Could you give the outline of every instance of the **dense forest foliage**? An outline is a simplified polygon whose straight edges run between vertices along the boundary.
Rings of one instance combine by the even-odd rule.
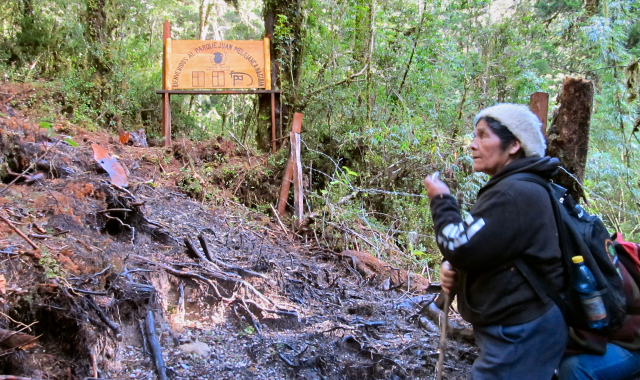
[[[303,161],[310,185],[306,196],[309,209],[317,212],[315,227],[330,244],[363,248],[386,254],[400,253],[406,263],[422,264],[437,261],[427,201],[421,184],[425,175],[439,169],[467,211],[486,176],[473,174],[468,148],[472,116],[480,109],[498,102],[528,103],[531,92],[550,92],[552,108],[565,76],[582,77],[594,82],[595,94],[585,186],[589,209],[603,216],[611,230],[621,230],[627,239],[640,241],[640,187],[638,154],[640,118],[640,3],[632,0],[514,0],[439,0],[422,2],[413,0],[268,0],[264,3],[253,0],[142,0],[6,0],[0,3],[0,74],[5,81],[39,82],[58,91],[67,117],[87,127],[146,128],[147,134],[160,136],[160,99],[154,91],[161,88],[162,22],[170,20],[174,39],[259,39],[265,36],[265,15],[275,16],[272,40],[280,76],[276,85],[289,112],[304,112]],[[172,96],[174,135],[202,139],[233,134],[256,151],[263,147],[257,137],[262,131],[257,97],[252,95],[228,96]],[[282,169],[286,148],[269,162]]]

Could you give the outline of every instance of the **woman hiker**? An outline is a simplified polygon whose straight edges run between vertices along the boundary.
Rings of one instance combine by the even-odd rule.
[[[446,291],[457,293],[459,311],[464,319],[472,324],[479,354],[471,369],[471,379],[476,380],[502,379],[535,380],[550,380],[561,361],[568,339],[568,328],[560,311],[554,302],[543,302],[513,263],[514,258],[522,258],[531,269],[544,276],[551,288],[560,291],[563,285],[561,255],[552,206],[548,191],[538,184],[521,180],[508,180],[511,175],[522,172],[534,173],[547,180],[556,172],[559,163],[557,159],[544,156],[546,145],[538,118],[526,106],[511,104],[499,104],[482,110],[474,119],[474,139],[471,145],[474,171],[488,174],[491,178],[480,191],[469,216],[463,219],[456,201],[445,184],[435,176],[428,176],[424,181],[429,199],[438,245],[446,261],[442,266],[441,284]]]
[[[480,191],[470,215],[463,221],[455,201],[446,185],[433,176],[425,178],[439,247],[446,260],[441,267],[441,283],[444,290],[451,294],[457,293],[459,309],[464,319],[472,323],[480,354],[472,368],[471,375],[472,380],[499,379],[551,379],[557,367],[559,380],[630,380],[640,376],[640,323],[637,316],[629,315],[622,328],[606,337],[572,330],[570,334],[562,316],[552,301],[543,302],[511,261],[519,256],[557,291],[562,288],[562,268],[556,227],[549,197],[545,189],[534,183],[507,179],[511,174],[528,171],[547,179],[557,170],[558,160],[544,156],[545,146],[538,119],[525,105],[499,104],[481,111],[474,119],[474,139],[471,147],[475,170],[492,176]],[[630,309],[638,302],[638,290],[628,302]],[[595,348],[604,353],[599,355],[584,353]],[[565,352],[569,334],[571,339]]]

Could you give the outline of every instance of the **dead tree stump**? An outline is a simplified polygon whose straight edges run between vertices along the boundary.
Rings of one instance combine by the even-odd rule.
[[[556,183],[568,189],[569,193],[578,201],[585,198],[584,191],[581,185],[584,179],[588,148],[591,115],[593,107],[594,88],[592,82],[581,78],[574,78],[566,77],[561,92],[558,97],[559,108],[553,117],[547,136],[548,145],[547,154],[560,160],[562,166],[575,177],[575,179],[562,170],[554,179]]]

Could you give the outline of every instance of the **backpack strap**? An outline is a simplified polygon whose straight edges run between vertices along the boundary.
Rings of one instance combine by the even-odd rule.
[[[513,262],[544,303],[551,301],[555,303],[564,315],[568,308],[567,301],[561,297],[559,293],[550,287],[548,282],[541,278],[539,274],[535,273],[527,263],[520,257],[513,260]],[[550,197],[551,203],[558,232],[559,242],[560,248],[563,256],[566,250],[563,225],[560,219],[560,212],[558,202],[555,198],[555,195],[550,183],[541,177],[532,173],[522,172],[511,175],[505,180],[518,180],[536,183],[546,189]],[[557,193],[565,193],[565,189],[556,185],[557,189],[555,189]]]

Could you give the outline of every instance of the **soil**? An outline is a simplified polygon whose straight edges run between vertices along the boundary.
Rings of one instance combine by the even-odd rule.
[[[155,379],[165,374],[172,379],[434,379],[440,333],[432,304],[440,288],[421,277],[389,274],[389,266],[364,252],[338,252],[319,245],[313,235],[296,234],[286,225],[254,208],[268,199],[276,200],[281,173],[268,166],[269,156],[257,156],[231,141],[176,141],[172,148],[123,145],[113,132],[86,129],[66,119],[56,92],[22,84],[0,83],[0,179],[0,214],[8,222],[0,221],[0,374],[36,379]],[[448,340],[443,379],[465,379],[477,351],[463,322],[453,311],[454,333]],[[93,156],[92,143],[106,149],[126,170],[128,187],[117,186]],[[160,347],[162,363],[154,361],[154,347]],[[25,236],[16,234],[9,222]]]

